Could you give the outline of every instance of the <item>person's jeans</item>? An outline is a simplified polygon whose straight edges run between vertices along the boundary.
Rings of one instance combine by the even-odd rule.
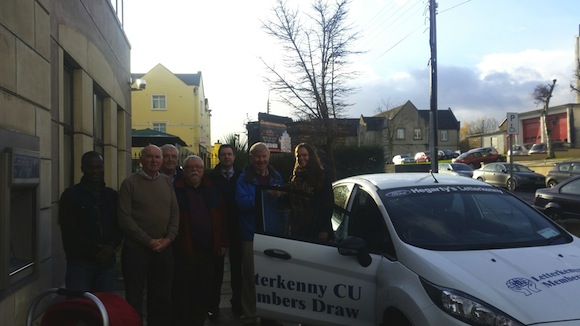
[[[85,292],[114,292],[115,274],[115,262],[103,265],[91,260],[68,260],[67,264],[65,280],[65,285],[67,289]]]

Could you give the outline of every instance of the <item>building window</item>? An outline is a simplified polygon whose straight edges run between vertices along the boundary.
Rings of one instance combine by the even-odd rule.
[[[415,130],[414,128],[413,135],[413,139],[415,140],[422,139],[422,130],[418,128],[416,128]]]
[[[94,100],[93,105],[93,134],[94,150],[102,154],[103,156],[104,152],[104,97],[98,93],[94,92],[93,96]]]
[[[74,93],[73,72],[72,68],[65,65],[63,72],[63,119],[62,123],[63,129],[63,158],[62,162],[63,168],[63,176],[64,186],[67,187],[72,186],[74,179],[74,171],[73,164],[74,160],[73,151],[73,131],[74,133],[73,124],[73,99]]]
[[[404,128],[400,128],[396,130],[396,139],[401,139],[399,140],[405,139],[405,130]]]
[[[440,137],[440,141],[448,141],[449,139],[448,130],[441,130]]]
[[[166,123],[153,123],[153,129],[161,132],[166,133]]]
[[[152,109],[155,110],[167,110],[166,101],[166,96],[164,95],[152,95]]]

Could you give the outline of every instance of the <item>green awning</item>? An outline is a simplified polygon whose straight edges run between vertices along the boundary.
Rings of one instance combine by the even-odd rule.
[[[132,147],[144,147],[151,144],[159,146],[162,146],[166,144],[178,145],[183,146],[188,146],[180,137],[155,130],[147,128],[138,130],[136,129],[132,129]]]

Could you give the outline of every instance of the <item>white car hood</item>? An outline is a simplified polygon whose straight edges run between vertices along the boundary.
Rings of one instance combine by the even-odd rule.
[[[399,256],[400,262],[423,278],[437,285],[461,291],[491,305],[525,324],[543,322],[580,320],[580,251],[580,240],[576,238],[569,244],[527,248],[467,251],[436,251],[426,250],[406,245]]]

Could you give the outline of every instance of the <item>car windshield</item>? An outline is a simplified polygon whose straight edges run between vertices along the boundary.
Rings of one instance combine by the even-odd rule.
[[[567,233],[563,233],[555,224],[525,203],[501,189],[493,187],[481,186],[440,186],[438,187],[417,187],[383,190],[380,195],[392,223],[399,237],[405,242],[414,246],[432,250],[477,250],[511,248],[536,246],[570,242],[571,238]]]

